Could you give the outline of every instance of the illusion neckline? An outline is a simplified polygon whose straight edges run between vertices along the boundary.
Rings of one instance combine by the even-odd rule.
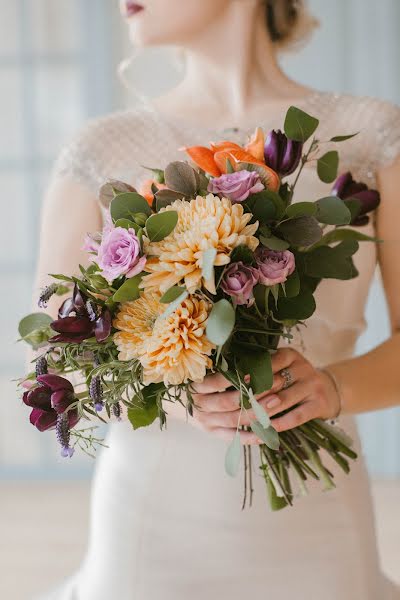
[[[306,110],[308,106],[312,106],[317,100],[331,95],[331,92],[315,90],[308,94],[300,98],[291,100],[269,108],[261,107],[254,112],[250,113],[239,123],[232,123],[221,126],[211,126],[195,122],[177,115],[167,114],[156,108],[147,101],[142,107],[157,121],[165,126],[166,125],[179,130],[199,130],[206,133],[222,134],[229,132],[235,132],[248,131],[256,126],[265,127],[265,125],[272,125],[275,127],[283,126],[283,121],[280,125],[279,119],[282,118],[290,106],[296,106],[301,109]]]

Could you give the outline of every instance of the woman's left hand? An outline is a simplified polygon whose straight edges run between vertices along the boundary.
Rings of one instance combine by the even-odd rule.
[[[279,432],[291,429],[315,418],[326,419],[335,418],[340,411],[340,399],[334,384],[329,375],[317,369],[297,351],[290,348],[280,348],[272,357],[272,365],[274,376],[274,385],[267,393],[266,399],[266,409],[271,417],[291,408],[288,413],[272,420],[273,427]],[[286,368],[289,372],[292,383],[285,389],[285,378],[282,373]]]

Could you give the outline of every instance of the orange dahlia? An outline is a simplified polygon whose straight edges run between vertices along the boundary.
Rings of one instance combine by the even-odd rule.
[[[208,316],[211,306],[207,300],[193,296],[186,298],[174,313],[164,318],[161,314],[165,308],[156,294],[145,292],[139,300],[123,303],[113,325],[120,330],[113,338],[120,352],[119,356],[120,360],[129,360],[137,357],[143,367],[143,383],[147,385],[163,381],[167,385],[177,385],[191,381],[201,382],[206,374],[206,370],[212,366],[210,355],[214,347],[207,338],[205,333]]]
[[[204,281],[202,270],[204,252],[212,248],[217,251],[213,266],[221,266],[229,263],[232,250],[239,245],[245,245],[254,251],[259,242],[254,235],[258,227],[258,222],[249,225],[251,214],[245,213],[240,203],[232,204],[228,198],[221,198],[209,193],[206,197],[199,196],[191,200],[177,200],[163,210],[175,210],[178,214],[178,222],[173,232],[161,241],[145,243],[145,253],[149,257],[146,264],[147,275],[143,278],[141,285],[145,289],[164,292],[182,281],[191,294],[203,285],[210,293],[215,293],[215,285],[213,272],[210,279]]]

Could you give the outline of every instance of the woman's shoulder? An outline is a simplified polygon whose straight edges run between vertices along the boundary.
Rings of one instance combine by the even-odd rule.
[[[107,178],[131,178],[135,165],[146,149],[153,125],[151,116],[145,109],[129,109],[115,112],[88,120],[71,138],[62,149],[54,166],[53,177],[66,177],[78,181],[93,190],[97,190]]]
[[[320,119],[319,138],[325,141],[336,135],[358,134],[351,139],[344,142],[338,146],[342,161],[348,169],[358,172],[358,176],[363,179],[368,179],[371,185],[376,184],[375,175],[378,169],[392,163],[400,154],[400,107],[393,102],[369,96],[360,96],[349,94],[326,93],[319,93],[314,102],[314,107],[310,107],[310,114],[315,107],[315,116]]]

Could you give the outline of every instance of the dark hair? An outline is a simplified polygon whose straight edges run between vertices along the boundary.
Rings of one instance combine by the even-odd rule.
[[[305,7],[302,0],[266,0],[266,20],[269,33],[273,42],[280,43],[292,39],[293,33],[300,21]]]

